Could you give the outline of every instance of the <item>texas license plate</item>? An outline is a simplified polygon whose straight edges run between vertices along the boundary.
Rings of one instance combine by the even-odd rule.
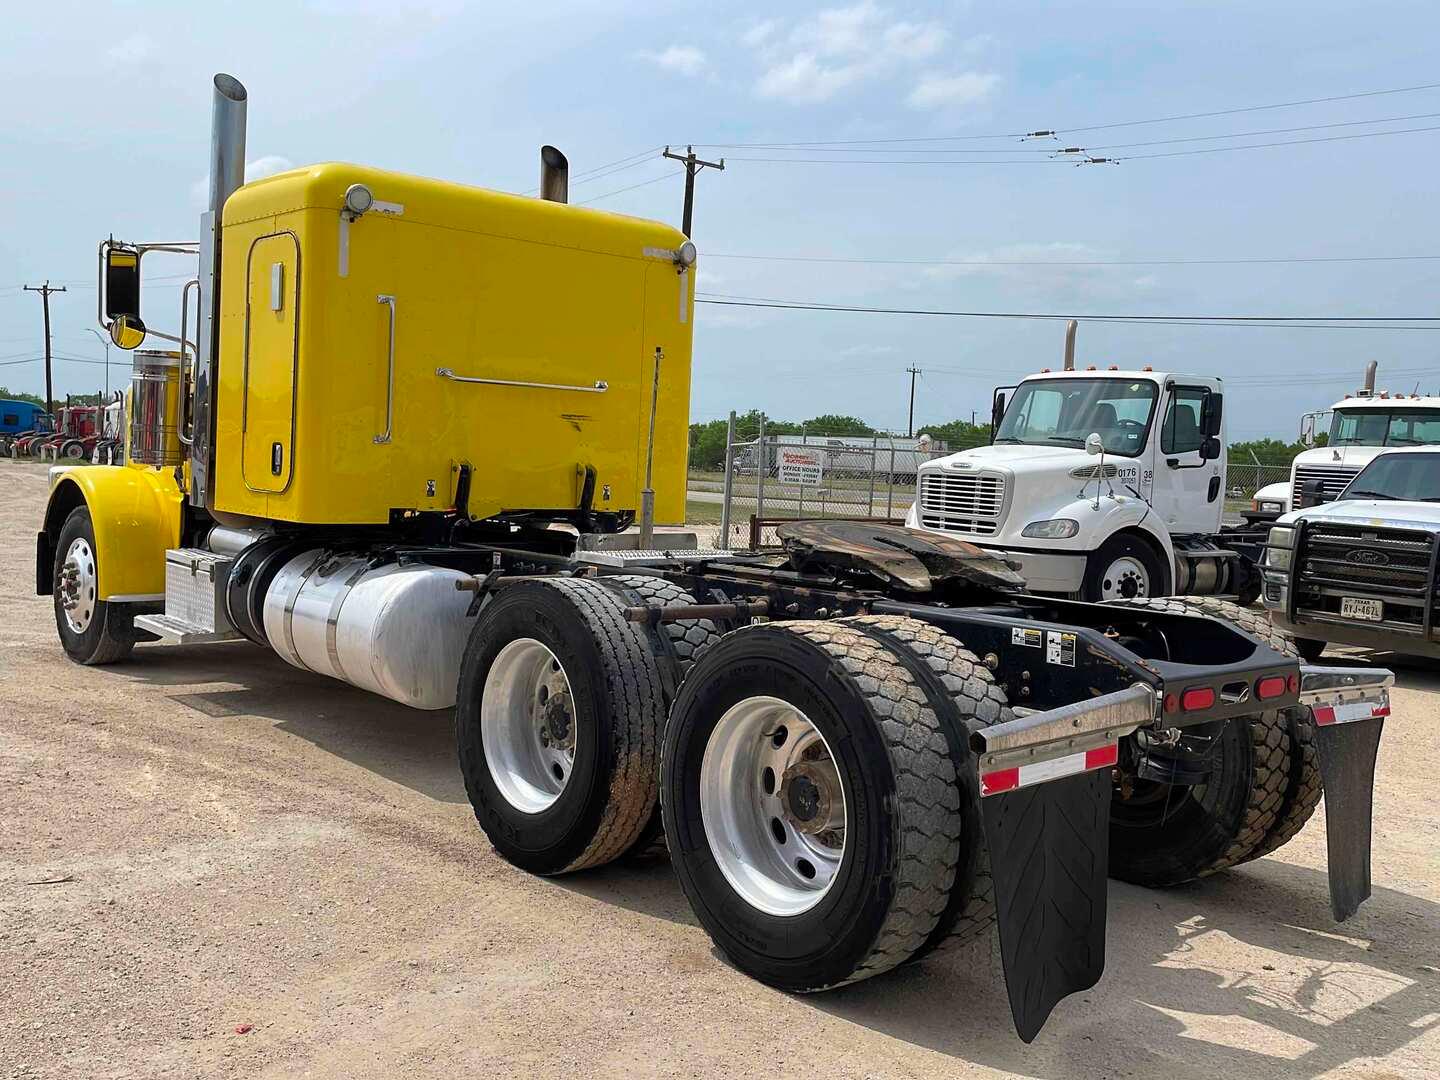
[[[1376,600],[1348,597],[1341,597],[1340,613],[1342,617],[1368,621],[1383,621],[1383,602]]]

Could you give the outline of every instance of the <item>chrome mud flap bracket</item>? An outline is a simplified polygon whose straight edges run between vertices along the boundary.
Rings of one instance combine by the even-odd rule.
[[[1371,894],[1371,846],[1375,765],[1385,717],[1389,715],[1389,689],[1395,678],[1389,670],[1304,666],[1301,670],[1301,703],[1310,707],[1316,726],[1316,742],[1324,791],[1329,884],[1332,913],[1337,922],[1346,920]]]
[[[1111,769],[1118,761],[1118,739],[1154,720],[1158,703],[1152,688],[1139,686],[1011,721],[971,734],[979,771],[982,816],[993,876],[1002,961],[1012,1016],[1019,1037],[1027,1043],[1034,1039],[1061,998],[1096,985],[1104,970]]]

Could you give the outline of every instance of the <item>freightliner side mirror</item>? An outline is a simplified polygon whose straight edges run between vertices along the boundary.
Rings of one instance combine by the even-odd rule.
[[[1203,401],[1200,420],[1201,431],[1204,436],[1218,436],[1222,429],[1223,403],[1223,395],[1218,393],[1211,393],[1206,395]]]
[[[1203,461],[1216,460],[1220,457],[1222,450],[1221,440],[1217,437],[1212,435],[1206,438],[1202,443],[1200,449],[1200,455]]]
[[[1319,505],[1330,501],[1323,491],[1322,481],[1318,479],[1309,479],[1302,484],[1301,497],[1302,508]]]

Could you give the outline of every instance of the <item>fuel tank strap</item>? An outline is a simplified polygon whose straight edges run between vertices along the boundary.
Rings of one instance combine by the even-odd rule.
[[[331,674],[338,678],[346,678],[338,653],[337,630],[341,609],[354,587],[371,569],[368,562],[358,567],[345,582],[343,589],[337,592],[328,612],[326,623],[326,641],[327,653],[333,670]]]
[[[312,670],[301,657],[294,638],[293,619],[294,608],[306,583],[314,572],[325,560],[326,552],[322,550],[316,552],[314,558],[304,572],[297,579],[286,598],[281,625],[287,660],[297,666],[307,670]]]

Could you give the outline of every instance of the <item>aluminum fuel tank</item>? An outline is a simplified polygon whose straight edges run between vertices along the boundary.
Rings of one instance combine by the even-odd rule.
[[[266,593],[263,612],[264,632],[272,647],[291,665],[339,679],[418,709],[442,709],[454,705],[459,665],[473,620],[466,614],[474,593],[457,591],[456,582],[469,577],[459,571],[422,565],[372,567],[368,557],[311,550],[292,558],[278,573]]]

